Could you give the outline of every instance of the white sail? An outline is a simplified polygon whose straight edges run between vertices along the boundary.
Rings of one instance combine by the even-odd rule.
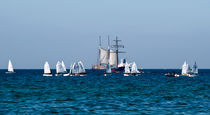
[[[65,73],[66,71],[66,67],[64,63],[64,61],[61,62],[63,70]]]
[[[84,66],[84,64],[80,61],[78,62],[79,68],[79,73],[85,73],[86,72]]]
[[[13,66],[11,60],[9,60],[8,65],[8,72],[14,72]]]
[[[71,63],[69,74],[72,74],[73,65]]]
[[[63,69],[62,65],[60,61],[58,61],[56,65],[56,73],[63,73],[64,72]]]
[[[113,50],[111,48],[110,53],[109,64],[112,66],[117,66],[117,53]]]
[[[108,64],[109,58],[109,51],[102,48],[98,49],[100,50],[100,64]]]
[[[106,73],[111,73],[111,68],[109,64],[107,64],[106,69]]]
[[[189,73],[190,69],[189,65],[185,62],[187,61],[185,61],[182,67],[182,75],[185,75]]]
[[[197,74],[198,74],[198,67],[196,63],[196,61],[192,68],[192,73]]]
[[[131,69],[131,73],[139,73],[137,66],[135,62],[133,62]]]
[[[46,74],[50,74],[51,72],[49,63],[46,61],[44,65],[44,73]]]
[[[130,73],[130,66],[126,61],[125,68],[125,72],[123,73]]]
[[[79,67],[78,63],[75,62],[73,65],[72,69],[72,73],[79,73]]]

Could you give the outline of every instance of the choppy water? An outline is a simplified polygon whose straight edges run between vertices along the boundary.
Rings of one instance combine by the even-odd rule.
[[[88,76],[84,77],[42,77],[42,70],[16,70],[17,74],[9,75],[4,74],[5,70],[0,70],[0,114],[27,114],[25,113],[34,114],[156,114],[210,114],[210,102],[209,98],[210,92],[210,70],[200,70],[200,76],[193,78],[184,77],[174,78],[169,78],[164,76],[165,73],[172,70],[145,70],[145,73],[137,77],[124,77],[120,75],[115,75],[111,77],[103,77],[103,75],[98,72],[93,72],[89,70]]]

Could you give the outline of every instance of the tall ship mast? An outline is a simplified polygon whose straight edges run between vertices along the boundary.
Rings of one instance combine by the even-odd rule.
[[[119,53],[125,53],[121,51],[119,51],[120,48],[124,48],[124,46],[118,43],[122,41],[117,38],[119,37],[116,37],[115,41],[114,39],[115,44],[110,47],[110,43],[109,36],[108,37],[108,47],[107,49],[103,48],[102,49],[101,42],[101,37],[99,37],[99,55],[98,59],[97,64],[92,66],[92,69],[106,69],[107,64],[108,64],[112,67],[111,68],[115,69],[122,68],[119,70],[124,70],[125,60],[124,58],[124,62],[122,59],[120,65],[119,63]]]

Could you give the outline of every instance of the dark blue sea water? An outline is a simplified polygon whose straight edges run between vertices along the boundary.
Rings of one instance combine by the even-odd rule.
[[[181,71],[179,70],[144,70],[145,73],[137,77],[125,77],[121,75],[115,75],[111,77],[104,77],[102,73],[88,70],[88,75],[85,77],[42,77],[43,70],[16,70],[17,74],[7,75],[3,73],[7,70],[0,70],[0,114],[155,114],[153,115],[162,114],[210,114],[210,70],[200,70],[200,76],[192,78],[185,77],[173,78],[165,77],[164,74],[170,71]]]

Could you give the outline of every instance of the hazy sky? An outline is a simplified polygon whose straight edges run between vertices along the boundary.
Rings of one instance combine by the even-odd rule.
[[[87,68],[90,68],[92,64],[96,63],[98,49],[98,36],[102,35],[103,46],[107,47],[107,38],[108,34],[113,41],[116,35],[121,39],[126,48],[122,49],[128,53],[121,55],[125,57],[130,61],[135,61],[140,68],[180,68],[184,61],[187,60],[192,65],[196,60],[200,68],[210,68],[210,0],[124,0],[0,0],[0,7],[0,68],[7,68],[8,59],[12,59],[15,68],[43,68],[44,61],[48,60],[52,68],[55,68],[55,65],[58,60],[63,60],[68,68],[75,61],[82,60]]]

